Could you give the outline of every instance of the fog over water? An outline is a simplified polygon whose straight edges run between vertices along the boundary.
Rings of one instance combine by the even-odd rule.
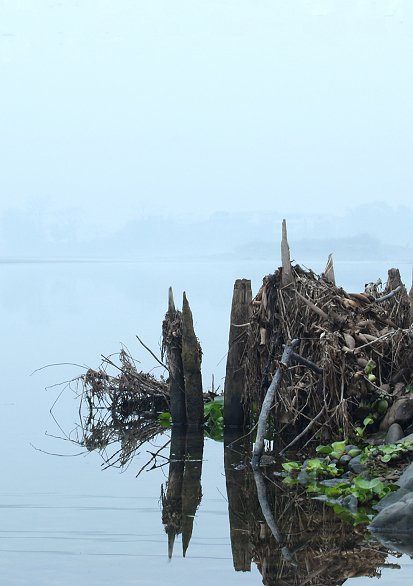
[[[206,219],[216,211],[279,214],[342,215],[358,206],[382,200],[397,210],[402,206],[411,207],[412,159],[411,63],[413,44],[413,6],[408,0],[334,3],[326,0],[261,2],[179,0],[173,3],[121,0],[117,2],[37,0],[5,1],[0,6],[0,72],[2,81],[1,104],[0,214],[7,225],[13,225],[13,210],[37,218],[38,226],[48,224],[48,237],[61,241],[79,235],[107,234],[124,227],[132,218],[142,222],[151,217]],[[362,214],[369,231],[374,223],[367,207]]]
[[[159,356],[162,320],[166,311],[168,286],[172,286],[179,307],[185,290],[193,312],[195,330],[204,352],[202,367],[204,388],[223,385],[234,279],[249,278],[255,295],[264,277],[280,265],[281,221],[286,218],[292,260],[321,274],[332,252],[337,284],[352,292],[362,291],[366,282],[386,279],[388,268],[398,267],[408,290],[411,282],[413,208],[412,203],[412,108],[413,4],[408,0],[330,2],[326,0],[282,0],[253,3],[243,0],[112,1],[4,0],[0,6],[0,304],[2,373],[0,410],[3,463],[0,490],[0,583],[6,585],[138,584],[225,583],[229,586],[262,584],[262,577],[254,561],[250,572],[234,572],[222,445],[209,440],[205,442],[202,481],[203,500],[195,514],[191,544],[184,559],[180,542],[169,562],[159,494],[168,476],[163,467],[135,477],[152,445],[145,445],[127,470],[102,469],[102,458],[96,451],[75,457],[79,450],[70,440],[79,420],[79,404],[73,392],[55,384],[72,379],[125,346],[140,363],[140,369],[160,375],[162,370],[136,339],[136,334]],[[388,557],[402,569],[384,568],[380,586],[411,583],[411,559]],[[354,586],[370,586],[370,578],[353,578]]]

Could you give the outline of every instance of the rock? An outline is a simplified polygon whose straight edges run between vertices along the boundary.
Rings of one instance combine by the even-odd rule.
[[[344,465],[346,466],[351,460],[352,459],[350,455],[344,454],[346,455],[341,456],[339,463]]]
[[[413,433],[409,433],[411,434],[405,436],[396,442],[396,444],[400,444],[406,442],[404,441],[409,441],[413,443]]]
[[[396,534],[401,533],[413,533],[413,493],[409,492],[395,503],[383,508],[373,520],[369,526],[369,531],[376,531],[382,533]]]
[[[404,489],[411,491],[413,491],[413,463],[411,463],[405,470],[398,480],[395,484]],[[412,520],[412,530],[413,528],[413,518]]]
[[[362,466],[360,462],[361,455],[358,455],[350,460],[348,464],[349,469],[355,474],[360,474],[362,470]]]
[[[405,496],[411,492],[403,488],[399,488],[397,491],[391,492],[388,494],[372,507],[374,510],[380,511],[389,506],[394,504],[400,500]]]
[[[402,438],[404,438],[404,433],[402,428],[398,423],[394,423],[389,427],[385,440],[385,445],[394,444]]]
[[[380,425],[380,430],[388,430],[390,426],[394,423],[398,423],[403,426],[411,423],[413,419],[413,398],[409,395],[410,396],[403,397],[395,401],[391,407],[388,410],[385,416]]]
[[[351,445],[346,445],[345,451],[347,454],[350,450],[354,449],[358,449],[359,448],[355,445],[349,444]]]

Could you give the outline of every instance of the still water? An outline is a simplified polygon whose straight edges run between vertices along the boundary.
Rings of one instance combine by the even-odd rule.
[[[227,262],[191,261],[176,263],[158,261],[129,263],[22,263],[3,262],[0,266],[0,295],[2,376],[1,408],[2,470],[0,485],[0,584],[5,585],[143,584],[163,586],[182,583],[242,585],[260,585],[271,564],[278,563],[269,549],[277,547],[268,540],[264,526],[259,537],[267,548],[264,561],[247,543],[243,561],[234,563],[242,571],[235,571],[230,537],[237,530],[246,536],[242,523],[260,523],[260,511],[245,501],[243,514],[238,510],[239,526],[229,524],[228,500],[235,499],[228,486],[240,486],[239,497],[250,481],[244,473],[241,455],[224,453],[223,445],[207,439],[202,450],[202,498],[194,517],[189,507],[186,514],[191,521],[190,540],[183,558],[183,535],[176,536],[171,559],[168,555],[168,538],[162,519],[161,485],[166,492],[169,469],[170,444],[166,446],[157,461],[166,465],[136,475],[151,455],[169,441],[169,431],[142,447],[124,470],[114,467],[106,468],[98,452],[87,453],[69,440],[79,421],[79,402],[71,389],[59,384],[81,375],[87,367],[98,368],[102,356],[117,353],[123,344],[140,363],[140,369],[162,375],[162,369],[136,339],[136,334],[158,355],[162,320],[166,310],[168,286],[173,286],[177,306],[185,289],[193,311],[195,329],[203,349],[203,388],[209,388],[214,374],[216,387],[223,384],[233,284],[236,278],[251,278],[254,294],[264,276],[277,268],[264,261]],[[386,279],[388,264],[370,263],[336,263],[336,282],[350,292],[362,291],[366,282]],[[385,563],[399,565],[401,569],[383,568],[380,585],[388,586],[396,581],[410,585],[413,569],[410,557],[395,558],[389,554]],[[411,286],[411,266],[396,262],[407,288]],[[359,586],[375,583],[375,578],[360,577],[347,582]],[[318,583],[310,571],[300,583]],[[302,503],[303,531],[315,530],[305,525],[306,509]],[[325,263],[311,263],[311,269],[321,273]],[[366,550],[381,549],[370,541]]]

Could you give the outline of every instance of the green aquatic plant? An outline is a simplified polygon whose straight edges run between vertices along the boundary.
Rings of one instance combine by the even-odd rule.
[[[223,395],[216,396],[214,400],[209,402],[204,405],[204,435],[218,441],[223,441],[223,430],[224,426],[223,411],[224,399]],[[169,412],[165,412],[158,415],[159,422],[162,427],[167,428],[172,424],[171,414]]]
[[[360,459],[360,463],[376,462],[387,463],[393,460],[398,460],[402,456],[413,450],[413,446],[411,441],[405,441],[398,444],[392,444],[380,446],[367,446],[364,451]]]
[[[217,397],[212,401],[205,404],[204,409],[204,434],[208,437],[217,441],[223,441],[223,436],[224,420],[223,415],[224,399],[223,395]]]

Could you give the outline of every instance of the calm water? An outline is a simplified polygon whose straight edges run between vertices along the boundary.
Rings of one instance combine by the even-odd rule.
[[[251,562],[251,571],[234,571],[228,515],[228,498],[222,445],[206,439],[203,450],[202,473],[202,501],[193,520],[192,534],[185,559],[182,554],[182,536],[176,537],[172,559],[168,559],[168,537],[162,524],[161,487],[168,479],[168,465],[135,476],[155,446],[145,446],[122,474],[118,468],[103,469],[103,461],[97,452],[75,456],[82,450],[65,438],[78,424],[78,400],[70,389],[53,385],[73,378],[85,371],[79,365],[98,367],[102,356],[118,352],[123,343],[146,371],[153,369],[157,364],[136,339],[135,333],[158,354],[162,320],[166,309],[168,286],[173,286],[177,305],[185,289],[193,312],[196,331],[204,351],[203,367],[204,387],[211,386],[211,375],[215,374],[215,385],[221,384],[224,373],[233,283],[236,278],[252,278],[253,293],[258,290],[262,277],[276,269],[267,262],[187,262],[176,264],[168,262],[140,263],[4,263],[0,265],[0,294],[2,377],[1,409],[2,467],[0,490],[0,583],[18,585],[126,584],[169,585],[194,581],[198,584],[257,585],[263,582],[255,562]],[[337,283],[350,291],[362,291],[366,282],[386,277],[390,265],[338,263],[335,268]],[[386,586],[397,580],[408,585],[412,574],[411,561],[407,556],[396,560],[390,555],[387,562],[401,564],[401,570],[384,569],[380,584]],[[411,282],[411,267],[395,263],[409,289]],[[353,578],[351,583],[360,586],[374,583],[368,578]],[[155,441],[159,448],[170,438],[165,434]],[[316,272],[324,269],[324,262],[310,265]],[[169,446],[162,452],[169,457]],[[234,482],[245,482],[239,475]]]

